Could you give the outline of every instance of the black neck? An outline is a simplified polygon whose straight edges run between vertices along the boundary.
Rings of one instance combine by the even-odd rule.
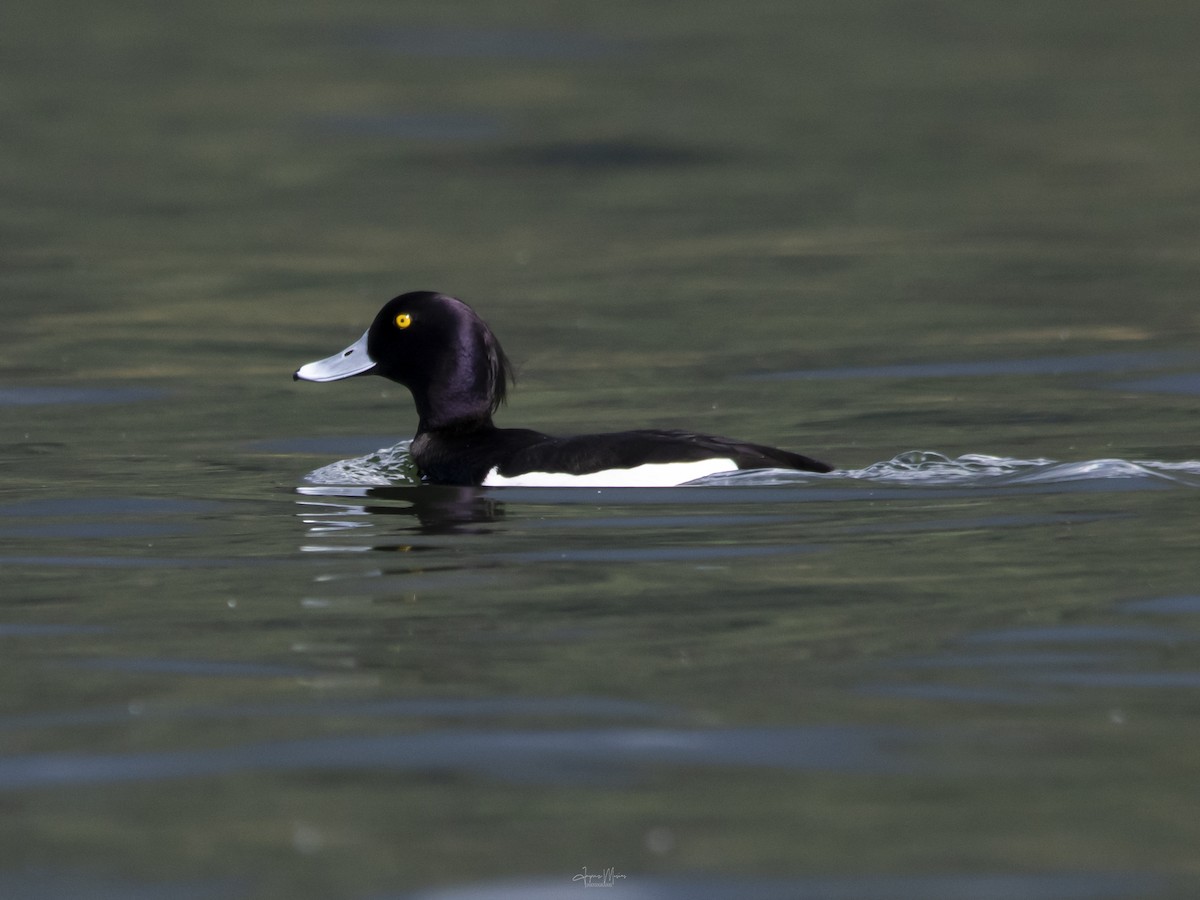
[[[417,434],[432,432],[451,435],[467,433],[494,428],[491,413],[487,407],[479,408],[448,407],[443,404],[417,401],[419,419]],[[436,415],[431,412],[431,407],[437,409]]]

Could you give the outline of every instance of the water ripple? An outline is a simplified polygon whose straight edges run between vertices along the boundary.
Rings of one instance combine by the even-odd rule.
[[[979,454],[967,454],[952,458],[933,451],[909,451],[884,462],[874,464],[863,469],[834,473],[847,477],[879,481],[932,484],[989,481],[1001,481],[1011,484],[1035,484],[1062,483],[1085,480],[1143,478],[1179,482],[1200,486],[1200,461],[1175,462],[1133,461],[1118,459],[1102,459],[1072,462],[1060,462],[1047,458],[1021,459]]]
[[[749,470],[712,475],[691,484],[710,486],[772,486],[794,484],[828,484],[847,481],[894,485],[1047,485],[1103,481],[1127,481],[1172,483],[1200,487],[1200,461],[1161,461],[1108,459],[1062,462],[1046,458],[1023,459],[985,454],[968,454],[952,457],[935,451],[912,450],[858,469],[844,469],[825,474],[779,469]],[[382,486],[419,484],[419,478],[408,450],[411,441],[404,441],[363,456],[341,460],[321,467],[303,478],[308,484],[328,486]]]
[[[308,483],[320,485],[359,485],[378,486],[416,484],[420,482],[409,452],[410,441],[402,441],[394,446],[379,449],[367,455],[338,461],[324,466],[308,474],[304,479]]]
[[[745,900],[960,900],[966,898],[989,900],[1105,900],[1175,896],[1170,880],[1158,875],[1123,871],[1086,871],[1013,873],[969,872],[949,874],[858,874],[767,878],[714,875],[625,875],[614,867],[611,884],[594,886],[616,887],[614,894],[629,900],[723,900],[732,896]],[[582,893],[581,887],[561,875],[436,888],[401,894],[374,895],[370,900],[556,900]]]
[[[1058,355],[1019,359],[942,361],[753,373],[742,377],[747,380],[764,381],[809,380],[847,380],[867,378],[928,378],[1057,375],[1108,373],[1153,369],[1169,365],[1192,362],[1194,357],[1186,351],[1150,351],[1146,352],[1114,352],[1078,356]]]
[[[900,772],[910,767],[905,748],[915,737],[913,732],[898,728],[832,725],[828,726],[689,729],[638,727],[539,731],[509,730],[447,730],[415,734],[318,736],[313,738],[157,752],[105,753],[68,752],[0,757],[0,791],[219,776],[242,772],[349,771],[367,769],[402,772],[467,772],[517,783],[569,783],[634,775],[649,766],[731,767],[872,774]]]

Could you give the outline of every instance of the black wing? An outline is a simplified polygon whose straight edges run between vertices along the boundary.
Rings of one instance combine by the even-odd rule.
[[[631,468],[644,464],[690,462],[716,458],[730,458],[739,469],[786,468],[816,472],[832,472],[832,466],[806,456],[775,448],[716,436],[669,430],[638,430],[625,432],[583,435],[561,438],[539,435],[539,440],[530,441],[525,431],[499,469],[499,475],[511,477],[530,472],[560,472],[577,475],[615,468]]]

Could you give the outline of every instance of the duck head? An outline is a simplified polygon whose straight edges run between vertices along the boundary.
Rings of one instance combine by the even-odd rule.
[[[359,375],[377,374],[403,385],[411,391],[420,417],[419,432],[465,423],[488,421],[505,398],[512,368],[493,333],[465,302],[441,293],[421,291],[402,294],[385,304],[363,336],[336,355],[301,366],[294,374],[293,379],[317,382],[335,381]]]

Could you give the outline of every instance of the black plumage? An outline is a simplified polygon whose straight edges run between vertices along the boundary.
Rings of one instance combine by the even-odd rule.
[[[631,469],[645,464],[694,462],[711,459],[728,459],[736,469],[784,468],[825,473],[833,468],[810,457],[771,447],[716,436],[671,430],[644,430],[557,437],[526,429],[497,429],[491,418],[505,398],[513,371],[492,330],[461,300],[435,292],[410,292],[388,301],[360,340],[333,357],[303,366],[293,376],[300,380],[328,381],[366,374],[379,374],[408,387],[413,396],[420,420],[410,451],[423,479],[435,484],[481,485],[493,470],[506,479],[532,472],[580,475],[613,469]]]

